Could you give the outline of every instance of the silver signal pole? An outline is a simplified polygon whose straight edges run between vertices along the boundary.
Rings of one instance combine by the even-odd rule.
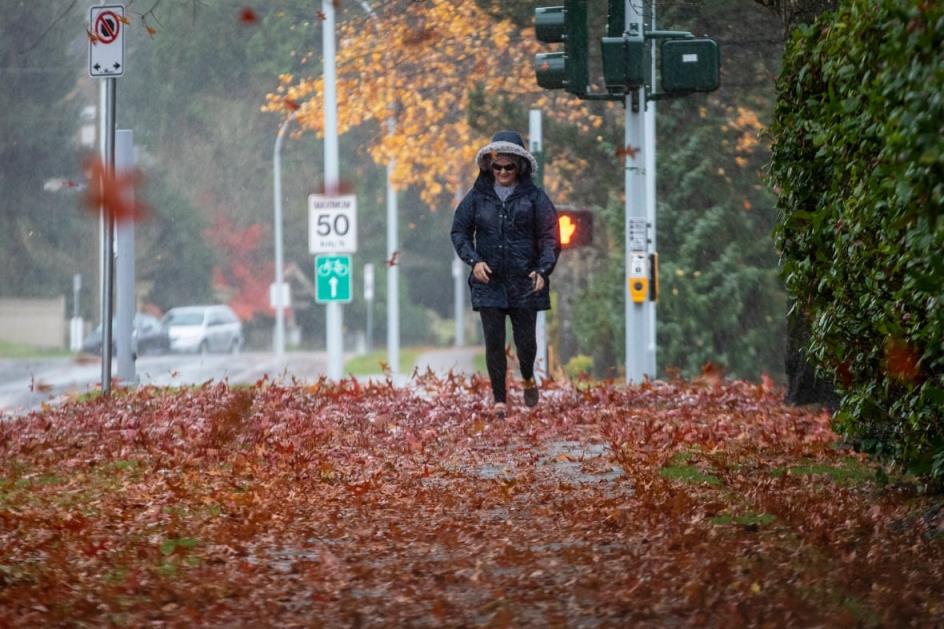
[[[326,194],[338,194],[339,187],[336,81],[335,10],[333,0],[322,0],[322,11],[325,17],[323,24],[324,94],[324,177]],[[343,325],[343,311],[339,302],[329,302],[326,306],[326,343],[328,355],[328,378],[336,381],[342,379]]]
[[[646,94],[644,86],[630,91],[626,94],[625,109],[625,143],[628,150],[625,167],[625,203],[624,207],[625,261],[624,285],[625,305],[625,377],[627,383],[640,383],[647,377],[653,377],[649,361],[650,313],[652,303],[649,299],[648,281],[649,277],[650,227],[647,215],[647,188],[646,175],[648,163],[648,152],[646,126]],[[641,36],[644,32],[643,5],[632,0],[627,0],[625,4],[625,27],[630,36]]]
[[[645,122],[646,158],[645,162],[646,184],[646,214],[650,229],[649,243],[651,252],[658,251],[657,239],[656,202],[656,101],[649,101],[645,111]],[[645,303],[648,311],[647,349],[647,373],[651,378],[655,378],[657,371],[657,362],[656,358],[657,348],[656,328],[657,316],[657,302],[650,300]],[[650,42],[652,65],[650,69],[653,80],[653,89],[656,89],[655,83],[656,71],[656,48],[658,41],[654,39]],[[656,0],[651,0],[650,5],[650,30],[656,31]]]

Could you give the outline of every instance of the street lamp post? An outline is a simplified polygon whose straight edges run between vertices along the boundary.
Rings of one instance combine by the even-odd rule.
[[[284,282],[283,269],[282,200],[281,179],[281,162],[280,155],[283,139],[288,126],[295,116],[294,112],[281,123],[279,127],[273,153],[274,201],[274,231],[275,271],[275,287],[273,291],[275,312],[274,343],[274,351],[278,357],[283,357],[285,348],[285,309],[284,296],[282,288]]]

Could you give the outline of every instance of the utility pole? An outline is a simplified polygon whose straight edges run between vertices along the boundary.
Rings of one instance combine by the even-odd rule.
[[[129,218],[116,227],[117,242],[116,265],[116,333],[117,377],[128,386],[136,382],[135,360],[133,342],[133,328],[135,313],[137,308],[135,289],[135,226],[133,218]],[[122,129],[116,131],[115,142],[115,171],[121,173],[131,173],[135,166],[134,157],[133,130]],[[134,190],[125,190],[124,194],[134,196]],[[133,199],[127,198],[126,202],[133,203]]]
[[[392,177],[396,162],[392,159],[387,165],[386,213],[387,225],[387,343],[388,367],[395,381],[399,373],[400,351],[399,293],[398,228],[398,200],[396,191],[392,184]],[[395,129],[395,120],[392,114],[387,121],[388,133],[393,134]]]
[[[542,144],[542,110],[532,108],[529,112],[529,139],[530,151],[538,163],[538,171],[533,176],[534,183],[538,186],[543,186],[543,174],[544,158]],[[545,374],[549,374],[547,339],[547,314],[545,310],[537,313],[536,328],[537,352],[537,363]],[[535,379],[539,384],[541,381],[541,370],[535,370]]]
[[[325,17],[323,23],[324,103],[324,181],[326,194],[335,195],[339,193],[339,182],[336,83],[335,10],[333,0],[322,0],[322,11]],[[336,381],[342,379],[343,361],[343,313],[341,303],[329,302],[326,306],[326,342],[328,357],[328,378]]]

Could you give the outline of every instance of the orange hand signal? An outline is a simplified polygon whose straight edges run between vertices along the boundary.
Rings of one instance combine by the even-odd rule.
[[[561,241],[562,246],[570,243],[573,236],[577,228],[577,226],[568,215],[562,215],[559,219],[559,225]]]

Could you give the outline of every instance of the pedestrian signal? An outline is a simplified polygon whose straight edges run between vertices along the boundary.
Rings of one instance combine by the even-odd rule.
[[[563,249],[592,245],[593,219],[592,211],[586,210],[558,209],[558,221],[561,245]]]

